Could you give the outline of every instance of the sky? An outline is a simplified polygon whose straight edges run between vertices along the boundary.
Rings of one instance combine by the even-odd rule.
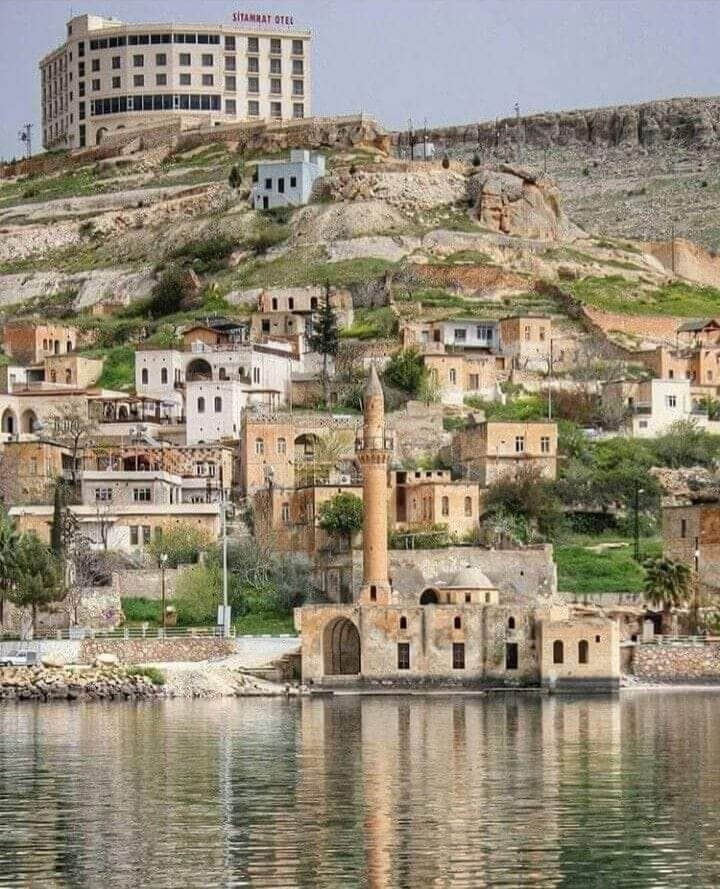
[[[405,127],[411,116],[415,125],[467,123],[511,115],[517,100],[523,113],[593,107],[691,95],[720,94],[717,47],[720,36],[720,3],[715,0],[505,0],[287,0],[286,4],[259,0],[97,0],[84,6],[79,0],[0,0],[3,46],[0,56],[0,158],[23,153],[17,134],[24,123],[32,121],[39,150],[39,58],[63,41],[68,17],[87,12],[133,21],[231,23],[234,10],[292,14],[298,26],[313,30],[313,104],[317,115],[345,114],[364,110],[390,129]]]

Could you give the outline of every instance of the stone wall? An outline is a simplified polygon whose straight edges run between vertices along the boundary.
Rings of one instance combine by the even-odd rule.
[[[145,663],[182,661],[193,662],[225,657],[235,653],[234,641],[213,637],[200,637],[182,636],[163,640],[158,638],[136,639],[85,639],[81,644],[78,659],[79,663],[92,663],[99,654],[106,653],[116,655],[121,663]]]
[[[704,681],[720,682],[720,642],[690,644],[653,644],[639,645],[635,647],[632,668],[634,674],[642,679],[679,682]]]
[[[677,327],[687,319],[680,317],[668,317],[649,315],[631,315],[610,313],[585,306],[583,312],[589,324],[604,335],[613,332],[618,332],[642,339],[662,343],[675,344]]]
[[[118,580],[117,591],[119,597],[143,597],[149,599],[161,599],[161,570],[152,568],[142,568],[144,569],[122,571],[118,572]],[[171,598],[175,595],[178,579],[183,573],[193,567],[192,565],[181,565],[176,569],[168,568],[165,572],[166,598]]]

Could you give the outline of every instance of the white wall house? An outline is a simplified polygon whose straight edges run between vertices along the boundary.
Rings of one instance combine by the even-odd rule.
[[[85,470],[81,477],[81,499],[83,504],[91,505],[97,503],[118,505],[135,503],[172,504],[182,502],[182,477],[161,471]]]
[[[325,175],[325,159],[322,154],[301,149],[290,151],[290,160],[259,161],[257,167],[258,179],[252,190],[251,199],[253,207],[257,210],[270,209],[281,206],[299,206],[308,203],[314,183],[317,179]]]
[[[442,322],[442,340],[446,347],[452,347],[462,349],[497,349],[499,345],[498,326],[497,321],[476,319],[458,319]]]
[[[628,412],[625,427],[628,433],[635,437],[644,437],[651,438],[667,433],[672,425],[681,421],[693,421],[698,427],[714,433],[720,432],[720,422],[708,420],[707,412],[695,405],[691,393],[691,380],[652,379],[640,382],[619,381],[607,384],[604,388],[602,397],[604,402],[610,403],[619,399]]]

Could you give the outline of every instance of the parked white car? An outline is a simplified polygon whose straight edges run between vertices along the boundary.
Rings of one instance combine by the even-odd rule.
[[[35,651],[18,649],[14,649],[6,654],[0,654],[0,666],[34,666],[40,662],[39,653]]]

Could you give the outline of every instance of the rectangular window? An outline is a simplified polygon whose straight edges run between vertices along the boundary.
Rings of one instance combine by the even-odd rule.
[[[540,447],[541,453],[546,454],[550,453],[550,438],[547,436],[542,436],[540,440]]]
[[[112,78],[112,87],[113,89],[117,89],[121,87],[121,78],[118,76],[116,76]]]
[[[465,669],[465,647],[464,643],[453,643],[452,650],[453,669]]]
[[[100,70],[100,60],[96,58],[91,60],[91,70],[94,72],[99,72]]]
[[[248,101],[248,117],[259,117],[259,102],[256,100]]]
[[[85,75],[85,63],[83,62],[79,62],[78,65],[78,77],[84,77]]]
[[[249,77],[247,89],[248,89],[248,93],[255,94],[259,92],[259,78],[255,77]]]
[[[144,55],[140,54],[135,54],[137,55],[133,55],[133,67],[144,67]]]
[[[151,541],[151,527],[142,525],[143,544],[149,544]]]
[[[410,670],[410,644],[405,642],[397,644],[397,666],[398,670]]]
[[[160,74],[156,74],[156,86],[167,86],[167,74],[162,73]]]
[[[250,53],[257,53],[259,50],[259,38],[255,37],[248,37],[247,51]]]
[[[82,41],[78,43],[78,53],[79,57],[83,57],[85,54],[85,45],[84,41]]]
[[[151,488],[133,488],[133,498],[134,502],[151,502]]]
[[[179,53],[179,64],[182,66],[191,66],[191,53]]]
[[[680,534],[681,538],[687,538],[687,520],[682,517],[680,525]]]
[[[139,527],[133,524],[130,528],[130,544],[133,546],[139,546]]]
[[[518,643],[506,643],[506,670],[517,670],[519,661],[518,656]]]
[[[229,115],[236,115],[236,101],[233,99],[226,99],[225,104],[225,113]]]
[[[525,449],[525,436],[515,436],[515,453],[524,453]]]
[[[144,75],[133,75],[133,87],[144,87]]]
[[[467,331],[464,329],[454,329],[454,337],[455,341],[464,342],[467,338]]]
[[[677,408],[677,395],[667,395],[666,398],[666,404],[668,408]]]
[[[281,62],[281,58],[272,58],[270,61],[270,73],[275,75],[279,75],[282,73]]]
[[[81,97],[85,96],[85,82],[83,81],[81,82],[80,82],[78,86],[79,88],[79,96]]]
[[[280,194],[284,194],[285,190],[285,181],[284,177],[279,177],[278,180],[278,191]]]
[[[297,177],[295,176],[291,176],[290,179],[290,187],[292,188],[296,188],[297,186]]]
[[[281,511],[281,519],[284,524],[290,524],[290,504],[286,502],[282,504]]]
[[[302,59],[294,59],[292,63],[292,74],[296,76],[302,76],[304,73],[304,63]]]
[[[191,83],[191,75],[188,73],[179,73],[179,81],[180,85],[189,86]]]
[[[248,58],[248,63],[247,67],[248,73],[259,73],[259,58],[255,57]]]
[[[266,178],[265,181],[265,190],[272,190],[272,179],[270,178]]]
[[[111,488],[95,488],[95,498],[96,502],[107,502],[112,500],[113,492]]]
[[[121,57],[117,56],[113,57],[112,58],[112,69],[120,69],[121,67]]]
[[[282,84],[281,79],[277,78],[271,78],[270,83],[270,90],[271,94],[276,95],[280,95],[282,91]]]
[[[214,58],[212,54],[202,54],[202,66],[208,67],[209,66],[213,66],[214,62],[213,60]]]
[[[282,110],[280,102],[270,102],[270,118],[281,119],[282,117]]]
[[[531,339],[531,327],[527,324],[524,329],[525,336],[525,340],[528,341]]]
[[[304,93],[304,84],[302,80],[293,80],[292,91],[294,96],[302,96]]]
[[[292,55],[304,55],[304,41],[296,39],[292,40]]]
[[[225,56],[225,70],[232,71],[236,71],[236,60],[234,56]]]
[[[236,78],[233,76],[225,76],[225,90],[227,91],[236,92]]]
[[[202,74],[202,86],[210,86],[214,85],[214,76],[211,74]]]
[[[304,104],[300,103],[293,103],[293,117],[296,119],[300,119],[304,117]]]
[[[99,91],[101,87],[101,83],[100,79],[93,79],[92,82],[92,90],[95,91]]]
[[[167,66],[167,55],[164,53],[158,53],[155,57],[156,66]]]
[[[270,43],[270,54],[281,54],[281,40],[278,38],[271,38]]]
[[[224,49],[227,51],[235,52],[236,48],[236,40],[235,36],[226,35],[224,41]]]

